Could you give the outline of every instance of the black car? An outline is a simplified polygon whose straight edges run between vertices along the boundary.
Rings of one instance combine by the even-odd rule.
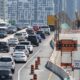
[[[10,26],[12,27],[8,27],[7,33],[10,34],[15,33],[17,30],[18,29],[14,26]]]
[[[0,31],[0,38],[3,38],[7,36],[7,33],[4,31]]]
[[[37,31],[36,33],[40,35],[41,37],[41,38],[45,39],[46,37],[44,32],[42,31]]]
[[[0,42],[0,52],[9,52],[9,44],[8,46],[7,42]]]
[[[7,68],[0,68],[0,80],[13,80],[13,78],[11,70]]]
[[[38,40],[37,36],[33,35],[29,35],[27,39],[27,40],[32,42],[30,43],[37,46],[39,46],[39,38]]]
[[[27,30],[26,28],[26,32],[30,35],[35,34],[34,30],[32,28],[28,28]]]

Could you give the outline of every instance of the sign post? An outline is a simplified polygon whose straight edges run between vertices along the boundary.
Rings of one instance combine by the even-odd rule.
[[[61,61],[62,59],[62,54],[65,54],[62,52],[71,52],[66,54],[71,54],[71,63],[62,63],[62,60],[61,62],[61,66],[67,66],[65,67],[70,66],[72,67],[72,51],[76,51],[77,49],[77,40],[65,39],[63,39],[56,42],[56,49],[57,51],[61,51]]]

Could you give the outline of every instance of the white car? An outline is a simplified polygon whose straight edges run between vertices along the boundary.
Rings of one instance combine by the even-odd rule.
[[[13,55],[13,57],[16,63],[17,62],[26,62],[27,60],[27,56],[24,51],[15,51]]]
[[[19,42],[17,38],[10,38],[9,40],[8,38],[8,43],[10,46],[14,46],[18,44]]]
[[[28,33],[26,32],[22,32],[22,33],[26,39],[28,37]]]
[[[18,39],[20,41],[25,41],[25,37],[23,33],[19,32],[18,32],[14,34],[14,37]]]
[[[12,57],[13,56],[6,55],[5,56],[1,56],[0,59],[0,69],[2,67],[11,69],[12,73],[16,72],[15,71],[15,63]]]
[[[29,53],[33,53],[33,44],[32,46],[30,41],[22,41],[18,44],[22,45],[26,45],[28,50],[29,50]]]
[[[29,56],[29,52],[27,48],[27,46],[23,45],[16,45],[15,49],[14,47],[14,52],[18,51],[20,52],[24,51],[22,52],[25,52],[26,55]]]

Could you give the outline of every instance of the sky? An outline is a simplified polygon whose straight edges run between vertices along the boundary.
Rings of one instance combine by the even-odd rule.
[[[54,0],[54,2],[56,6],[56,8],[55,8],[55,12],[59,12],[62,11],[62,10],[65,11],[70,18],[70,19],[75,19],[75,11],[77,11],[80,12],[80,0]],[[58,6],[58,5],[60,5]],[[60,3],[60,4],[59,4]],[[76,5],[76,6],[75,6]]]

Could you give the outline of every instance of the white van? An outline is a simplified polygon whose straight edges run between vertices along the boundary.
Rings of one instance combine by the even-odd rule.
[[[50,35],[50,27],[48,26],[42,26],[40,27],[41,31],[42,31],[47,34]]]

